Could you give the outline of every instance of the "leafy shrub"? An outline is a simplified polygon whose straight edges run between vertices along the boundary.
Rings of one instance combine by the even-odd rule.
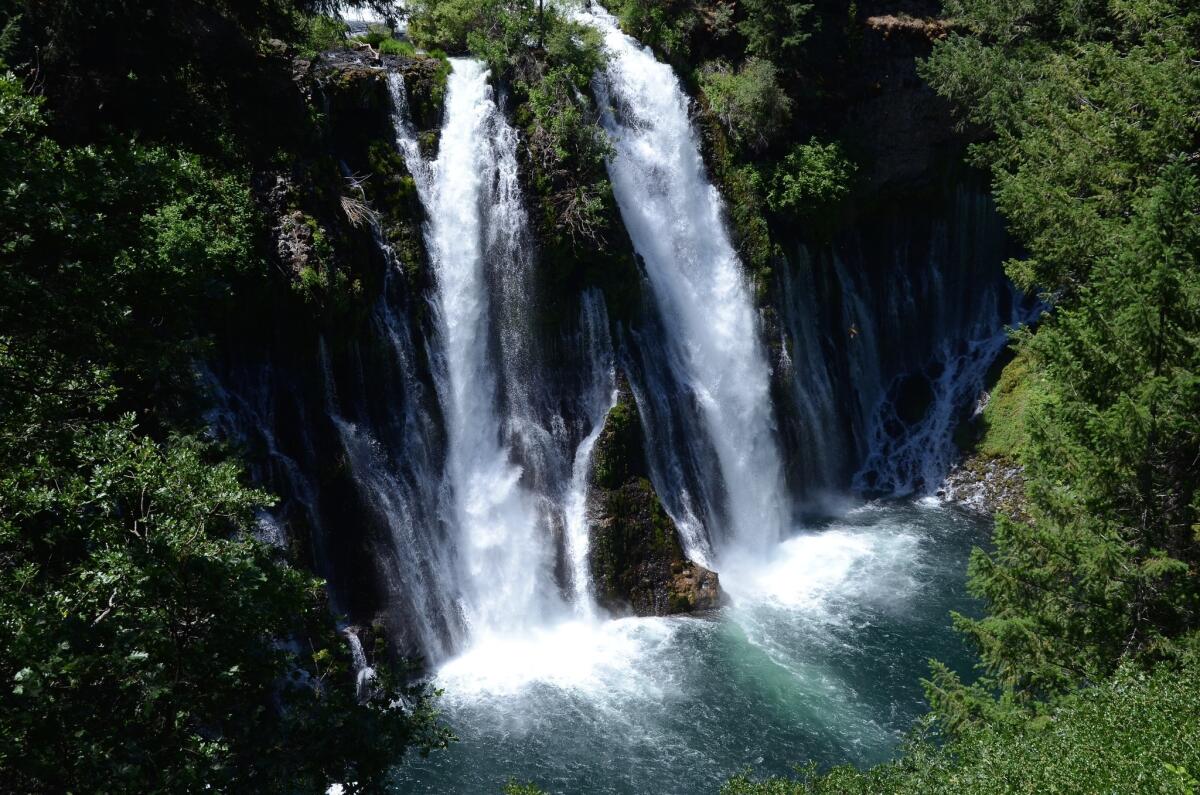
[[[753,149],[764,149],[790,120],[793,103],[779,84],[776,67],[769,60],[751,56],[736,71],[725,61],[710,62],[701,69],[699,81],[713,113],[737,143]]]
[[[348,27],[345,22],[339,19],[322,15],[305,18],[298,46],[300,53],[308,57],[312,57],[319,53],[340,48],[345,46],[348,31]]]
[[[693,0],[625,0],[614,9],[624,30],[644,44],[652,47],[677,60],[685,59],[691,52],[694,38],[702,26],[702,19]],[[727,14],[720,14],[721,22],[728,27]]]
[[[838,143],[821,144],[814,136],[809,142],[796,146],[773,171],[767,194],[768,205],[775,212],[806,216],[835,205],[847,196],[856,167],[845,155]]]
[[[734,778],[722,790],[722,795],[844,795],[892,792],[897,795],[992,795],[996,793],[1085,792],[1140,792],[1193,793],[1200,784],[1200,668],[1193,662],[1179,669],[1167,664],[1150,676],[1130,667],[1113,678],[1080,693],[1074,700],[1032,722],[1006,723],[972,732],[943,747],[927,737],[912,741],[901,759],[862,772],[843,766],[823,775],[810,766],[796,779],[778,778],[755,782],[747,774]]]
[[[412,57],[416,55],[416,48],[409,42],[388,37],[381,41],[378,46],[379,52],[383,55],[394,55],[399,56]]]
[[[811,35],[810,29],[816,24],[808,20],[814,7],[812,3],[795,2],[791,0],[742,0],[740,5],[745,16],[737,25],[737,30],[746,39],[746,52],[751,55],[781,62],[795,55],[798,49]]]

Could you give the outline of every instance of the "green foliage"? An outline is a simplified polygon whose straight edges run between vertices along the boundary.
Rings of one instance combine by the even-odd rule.
[[[984,432],[975,449],[988,456],[1001,456],[1020,461],[1029,445],[1029,432],[1027,422],[1032,406],[1039,398],[1042,392],[1040,385],[1041,376],[1034,366],[1032,353],[1023,349],[1004,369],[990,394],[988,403],[983,413]]]
[[[775,168],[767,195],[767,203],[773,211],[799,216],[810,216],[835,206],[849,194],[851,181],[856,168],[837,143],[821,144],[815,137],[808,142],[795,146]]]
[[[346,45],[348,30],[347,24],[340,19],[322,15],[303,18],[301,36],[298,48],[299,53],[307,57],[313,57],[319,53],[342,48]]]
[[[989,602],[990,615],[979,621],[958,620],[961,627],[978,643],[992,683],[1019,701],[1056,693],[1106,676],[1123,658],[1164,655],[1176,637],[1200,624],[1200,593],[1194,577],[1200,556],[1194,527],[1199,523],[1196,461],[1200,453],[1200,227],[1200,182],[1193,168],[1177,162],[1164,167],[1157,188],[1134,201],[1125,244],[1097,259],[1075,302],[1062,306],[1025,345],[1044,375],[1045,396],[1030,411],[1027,477],[1033,524],[998,522],[994,554],[976,553],[971,566],[972,588]]]
[[[388,37],[378,43],[378,51],[383,55],[393,55],[407,57],[414,57],[416,53],[415,47],[409,42]]]
[[[546,795],[544,791],[532,783],[519,783],[514,780],[510,780],[506,785],[504,789],[504,795]]]
[[[50,138],[39,101],[11,75],[0,78],[0,368],[0,680],[0,765],[6,786],[19,791],[251,791],[322,792],[335,780],[368,789],[381,780],[407,747],[435,748],[449,739],[431,709],[430,692],[404,685],[382,670],[375,697],[360,704],[345,643],[334,632],[320,583],[286,565],[278,552],[252,539],[256,512],[268,503],[267,496],[243,486],[240,469],[182,430],[193,427],[194,362],[204,351],[205,317],[224,309],[238,285],[266,271],[259,243],[263,231],[244,170],[163,146],[144,146],[118,138],[106,143],[67,145]]]
[[[719,61],[706,64],[700,71],[699,82],[712,112],[738,144],[754,149],[763,149],[778,135],[790,120],[793,103],[779,84],[778,71],[774,64],[766,59],[751,56],[736,71],[727,63]]]
[[[690,55],[694,45],[694,40],[703,29],[704,16],[695,0],[626,0],[614,4],[613,10],[617,15],[623,29],[643,43],[663,53],[673,60],[682,61]],[[729,24],[722,16],[713,15],[713,20],[722,20],[716,32],[725,32]],[[722,10],[728,8],[723,4],[718,4]]]
[[[65,148],[47,138],[37,102],[25,95],[19,81],[11,76],[0,78],[0,183],[7,187],[0,203],[0,228],[4,228],[0,275],[7,287],[0,311],[0,326],[11,349],[68,351],[92,361],[121,362],[113,375],[120,384],[172,397],[167,384],[179,374],[177,362],[195,351],[188,334],[203,304],[228,295],[230,280],[263,262],[254,245],[256,217],[244,174],[215,172],[193,155],[174,153],[164,148],[92,146]],[[36,371],[22,376],[36,379]]]
[[[358,40],[377,48],[384,42],[392,38],[392,31],[388,26],[379,24],[369,24],[365,33],[357,37]]]
[[[487,0],[478,3],[461,0],[424,0],[413,7],[409,31],[418,44],[454,52],[469,51],[488,62],[497,76],[507,80],[517,90],[517,119],[525,133],[530,185],[539,198],[541,236],[550,254],[576,256],[586,250],[595,255],[614,235],[615,205],[604,162],[610,150],[590,89],[591,77],[602,67],[604,58],[599,33],[568,18],[566,6],[529,0]]]
[[[749,55],[782,62],[795,57],[800,47],[810,38],[809,21],[813,7],[811,3],[793,2],[789,0],[744,0],[739,4],[745,16],[737,25],[737,30],[746,40],[745,50]]]
[[[644,473],[645,469],[641,423],[637,409],[630,396],[626,395],[624,399],[615,404],[606,417],[603,432],[596,445],[593,466],[594,483],[601,489],[618,489],[623,483]]]
[[[393,750],[415,742],[431,747],[445,742],[418,689],[406,692],[387,681],[384,697],[359,706],[344,645],[327,629],[321,584],[278,562],[272,550],[245,534],[265,496],[241,486],[237,468],[212,461],[196,441],[176,438],[160,446],[136,434],[131,418],[108,423],[90,423],[52,450],[44,436],[7,425],[0,445],[0,507],[0,666],[9,684],[0,691],[0,763],[9,786],[26,791],[82,791],[99,782],[118,790],[157,791],[230,790],[323,792],[331,781],[377,781],[393,763]],[[272,642],[298,634],[323,644],[321,654]],[[417,699],[415,712],[391,704],[401,696]]]
[[[993,169],[998,205],[1032,256],[1010,269],[1021,287],[1070,292],[1086,281],[1093,262],[1122,243],[1131,199],[1150,190],[1161,174],[1160,168],[1177,153],[1193,149],[1200,120],[1193,111],[1200,102],[1200,76],[1194,62],[1200,31],[1197,13],[1186,4],[1167,2],[1064,4],[1031,0],[1014,5],[986,0],[963,0],[948,4],[947,12],[970,33],[957,33],[938,43],[923,71],[933,85],[975,121],[995,129],[996,139],[975,149],[976,161]]]
[[[747,774],[733,779],[722,789],[722,795],[806,795],[870,793],[971,795],[1001,793],[1080,792],[1131,792],[1191,793],[1197,791],[1200,775],[1200,668],[1193,661],[1181,669],[1166,665],[1150,676],[1132,668],[1120,671],[1113,679],[1079,694],[1076,698],[1031,723],[1001,724],[975,732],[944,746],[920,736],[909,744],[902,759],[861,772],[847,766],[822,775],[811,767],[801,770],[799,778],[753,781]]]
[[[1200,449],[1200,196],[1196,144],[1200,90],[1196,12],[1169,3],[1133,4],[1084,6],[1065,14],[1032,0],[1019,8],[979,1],[955,3],[949,9],[968,30],[938,45],[926,70],[938,88],[997,131],[996,140],[976,150],[976,157],[993,170],[999,207],[1029,251],[1029,259],[1009,264],[1017,283],[1051,289],[1058,305],[1036,333],[1021,338],[1021,354],[1038,375],[1038,399],[1026,406],[1024,456],[1031,523],[998,520],[994,553],[976,552],[970,570],[972,589],[989,603],[989,615],[977,622],[959,617],[956,622],[979,646],[986,677],[970,689],[938,669],[929,688],[934,707],[950,730],[1038,710],[1037,703],[1106,677],[1126,658],[1151,662],[1170,653],[1177,637],[1200,624],[1197,466]]]

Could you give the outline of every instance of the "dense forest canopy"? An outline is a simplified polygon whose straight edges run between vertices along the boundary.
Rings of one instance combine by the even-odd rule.
[[[332,783],[376,789],[409,748],[427,753],[450,742],[428,687],[413,685],[402,665],[379,667],[368,698],[356,693],[353,666],[321,582],[254,536],[255,519],[274,499],[249,485],[236,452],[207,438],[197,372],[218,322],[264,296],[279,271],[265,242],[262,174],[337,168],[314,155],[323,120],[290,93],[292,59],[348,45],[336,3],[312,0],[102,2],[85,0],[0,0],[0,565],[0,768],[9,787],[25,791],[324,791]],[[1192,791],[1198,787],[1200,594],[1200,13],[1186,0],[947,0],[939,18],[916,22],[935,39],[921,73],[975,137],[968,159],[989,173],[998,208],[1028,255],[1007,264],[1012,280],[1047,303],[1039,326],[1016,333],[1010,375],[1028,408],[1010,419],[1008,455],[1025,467],[1025,510],[997,517],[993,549],[975,552],[968,577],[987,614],[953,619],[980,654],[980,678],[968,683],[936,661],[926,688],[931,710],[897,761],[867,771],[806,769],[798,780],[730,780],[727,793],[989,791],[1046,789]],[[778,232],[801,225],[818,237],[834,230],[864,192],[862,155],[810,109],[834,102],[834,63],[853,57],[862,20],[856,3],[767,0],[613,0],[621,25],[672,64],[696,100],[695,119],[745,267],[763,299],[772,269],[787,266]],[[593,282],[620,296],[626,240],[604,162],[611,153],[590,82],[606,57],[597,33],[574,21],[564,4],[526,0],[417,0],[407,5],[408,42],[376,30],[363,41],[386,53],[474,54],[511,93],[533,217],[551,291]],[[330,261],[289,287],[322,323],[345,317],[364,287]]]
[[[194,365],[205,349],[207,322],[268,273],[259,212],[251,196],[251,171],[297,139],[264,138],[262,124],[242,112],[269,91],[280,65],[259,51],[268,36],[301,43],[324,5],[286,2],[220,3],[7,2],[0,11],[0,226],[3,230],[0,311],[0,673],[0,764],[7,787],[22,791],[323,791],[333,781],[372,786],[410,745],[430,748],[446,743],[424,692],[381,670],[376,698],[360,703],[345,641],[336,635],[321,584],[252,536],[256,515],[272,498],[247,486],[236,460],[201,436]]]

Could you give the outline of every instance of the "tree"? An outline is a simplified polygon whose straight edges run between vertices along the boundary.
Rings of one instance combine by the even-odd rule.
[[[204,351],[203,317],[226,302],[241,277],[267,270],[258,243],[260,224],[245,171],[165,146],[145,146],[117,137],[109,142],[67,146],[49,136],[42,106],[11,73],[0,77],[0,355],[0,682],[0,770],[7,787],[30,792],[88,791],[100,786],[123,791],[323,791],[335,781],[355,788],[376,785],[410,746],[425,750],[447,743],[426,688],[405,686],[391,671],[381,670],[375,698],[359,704],[348,650],[333,628],[321,583],[286,564],[279,552],[253,539],[256,514],[270,499],[243,484],[239,467],[185,431],[195,425],[193,359]]]
[[[744,17],[737,25],[737,29],[746,40],[746,52],[750,55],[773,60],[780,64],[795,58],[799,49],[811,36],[809,19],[814,6],[810,3],[794,2],[790,0],[743,0],[741,4]]]
[[[978,161],[992,168],[998,203],[1030,257],[1009,264],[1009,273],[1021,286],[1042,288],[1054,307],[1037,332],[1022,334],[1020,344],[1037,369],[1041,394],[1028,413],[1030,441],[1025,454],[1030,523],[999,518],[993,553],[975,552],[970,571],[971,587],[989,604],[986,618],[955,620],[979,648],[986,677],[970,689],[943,668],[936,669],[928,693],[945,727],[958,732],[976,723],[1028,718],[1042,703],[1102,680],[1126,659],[1150,664],[1174,653],[1178,638],[1200,625],[1198,465],[1200,454],[1200,186],[1197,175],[1200,86],[1198,15],[1181,3],[1137,3],[1072,7],[1041,3],[1007,4],[970,0],[949,7],[965,30],[937,46],[926,70],[937,88],[995,130],[995,138],[975,150]]]

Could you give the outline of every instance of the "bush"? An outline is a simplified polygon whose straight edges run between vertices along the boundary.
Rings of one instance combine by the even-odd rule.
[[[755,56],[781,61],[794,56],[800,47],[811,35],[810,29],[816,27],[817,23],[808,21],[814,6],[810,3],[794,2],[790,0],[742,0],[741,5],[746,16],[738,23],[737,30],[746,38],[746,52]]]
[[[765,148],[790,120],[793,102],[779,85],[776,66],[763,58],[751,57],[736,71],[723,61],[711,62],[701,69],[699,82],[712,112],[738,144],[757,150]]]
[[[776,212],[807,216],[835,205],[847,196],[856,167],[845,155],[838,143],[821,144],[814,136],[808,143],[797,145],[774,170],[767,195],[768,205]]]
[[[1150,676],[1130,668],[1119,672],[1113,679],[1085,691],[1068,704],[1031,722],[1006,724],[974,731],[941,748],[929,738],[912,742],[901,759],[861,772],[845,766],[821,775],[811,767],[802,770],[800,779],[773,779],[757,782],[744,775],[733,779],[722,789],[722,795],[816,795],[884,793],[920,795],[992,795],[996,793],[1084,792],[1125,792],[1194,793],[1200,783],[1200,669],[1194,662],[1179,669],[1166,665]]]
[[[341,48],[345,46],[349,27],[342,20],[326,16],[315,16],[306,19],[302,29],[298,47],[301,54],[308,57],[312,57],[322,52]]]
[[[412,44],[406,41],[394,39],[389,37],[380,42],[377,49],[383,55],[390,55],[412,57],[416,55],[416,49]]]

